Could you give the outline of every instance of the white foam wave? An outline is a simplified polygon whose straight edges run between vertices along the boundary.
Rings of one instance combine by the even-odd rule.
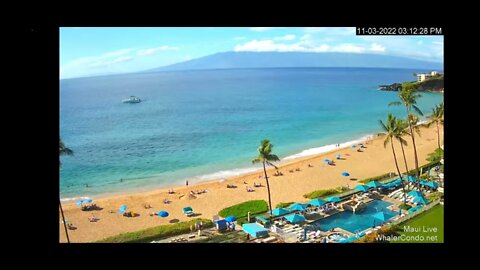
[[[91,199],[91,197],[75,197],[71,198],[61,198],[60,201],[65,202],[67,202],[79,200]]]
[[[340,143],[340,147],[338,148],[333,144],[307,149],[302,151],[302,152],[283,158],[283,160],[289,160],[304,157],[316,155],[324,153],[335,150],[341,148],[347,147],[352,145],[364,142],[368,139],[374,137],[373,133],[372,135],[367,135],[355,140],[350,141],[342,143]]]
[[[193,177],[193,179],[200,181],[212,180],[217,179],[224,179],[235,176],[238,176],[250,173],[259,170],[259,168],[254,167],[251,167],[247,168],[238,168],[230,170],[224,170],[216,172],[209,174]]]

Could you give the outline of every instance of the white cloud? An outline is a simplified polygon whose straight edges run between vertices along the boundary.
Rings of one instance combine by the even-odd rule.
[[[83,76],[91,74],[91,68],[100,69],[108,67],[111,68],[117,64],[118,64],[134,60],[129,54],[135,49],[133,48],[128,48],[104,53],[100,55],[94,56],[90,56],[78,58],[68,62],[60,66],[60,77],[63,78],[72,77]]]
[[[338,52],[343,52],[356,53],[360,53],[365,52],[366,48],[353,44],[342,44],[335,46],[333,49],[333,51]]]
[[[281,28],[279,27],[251,27],[250,29],[251,31],[262,32],[271,30]]]
[[[383,46],[377,43],[372,43],[370,48],[369,51],[376,52],[385,52],[386,48]]]
[[[438,36],[428,37],[421,38],[423,43],[419,44],[419,40],[404,36],[357,36],[359,40],[375,43],[385,47],[389,55],[408,57],[422,60],[443,62],[443,37],[439,38]]]
[[[376,43],[372,43],[369,47],[368,45],[363,45],[346,43],[335,45],[334,46],[326,44],[315,44],[311,42],[307,38],[298,42],[291,44],[276,43],[275,41],[271,40],[254,40],[243,44],[239,44],[234,47],[234,51],[239,52],[243,51],[262,52],[272,51],[281,52],[336,52],[355,53],[378,52],[384,52],[386,48]]]
[[[290,34],[283,36],[279,37],[275,37],[274,40],[283,40],[287,41],[289,40],[293,40],[297,37],[296,36],[292,34]]]
[[[179,50],[179,48],[174,46],[170,46],[164,45],[162,46],[153,48],[141,49],[137,51],[137,55],[141,56],[145,56],[152,55],[160,51],[177,50]]]
[[[128,48],[126,49],[122,49],[110,52],[105,53],[98,57],[98,58],[103,59],[107,58],[114,57],[122,55],[127,54],[134,50],[133,48]]]

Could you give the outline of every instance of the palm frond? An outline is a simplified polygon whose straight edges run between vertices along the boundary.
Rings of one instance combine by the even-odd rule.
[[[390,106],[397,106],[402,105],[402,102],[398,101],[393,101],[395,102],[391,102],[387,105]]]
[[[253,164],[258,163],[264,162],[263,161],[263,159],[259,157],[258,157],[252,160],[252,162]]]
[[[272,163],[268,161],[266,161],[267,164],[274,167],[274,168],[278,170],[278,167]]]
[[[266,156],[266,160],[269,161],[278,161],[280,160],[278,156],[274,154],[270,154]]]
[[[405,145],[403,146],[408,146],[407,140],[403,139],[405,138],[400,137],[398,138],[397,138],[401,144]]]
[[[384,141],[384,148],[386,148],[389,142],[391,137],[387,135],[386,139]]]
[[[413,109],[420,115],[423,116],[423,114],[421,110],[415,105],[412,105]]]
[[[388,129],[385,124],[384,124],[382,120],[379,120],[379,123],[384,131],[388,131]]]

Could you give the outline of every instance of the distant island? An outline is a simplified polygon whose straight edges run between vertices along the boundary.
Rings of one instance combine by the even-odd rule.
[[[439,73],[435,71],[433,71],[430,73],[413,74],[417,77],[417,81],[411,82],[414,86],[417,91],[441,92],[442,94],[444,91],[444,74]],[[403,88],[401,83],[394,83],[389,85],[380,85],[378,90],[389,91],[399,91]]]
[[[398,68],[426,70],[443,70],[443,63],[425,61],[403,57],[374,54],[342,53],[321,53],[299,52],[224,52],[210,55],[175,64],[142,71],[143,72],[177,71],[192,70],[223,69],[262,68],[304,68],[327,67],[377,68]]]

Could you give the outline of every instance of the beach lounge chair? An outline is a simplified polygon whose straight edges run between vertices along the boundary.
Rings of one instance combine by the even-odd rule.
[[[189,217],[194,215],[194,213],[192,207],[188,206],[188,207],[183,208],[183,211],[184,215],[188,216]]]

